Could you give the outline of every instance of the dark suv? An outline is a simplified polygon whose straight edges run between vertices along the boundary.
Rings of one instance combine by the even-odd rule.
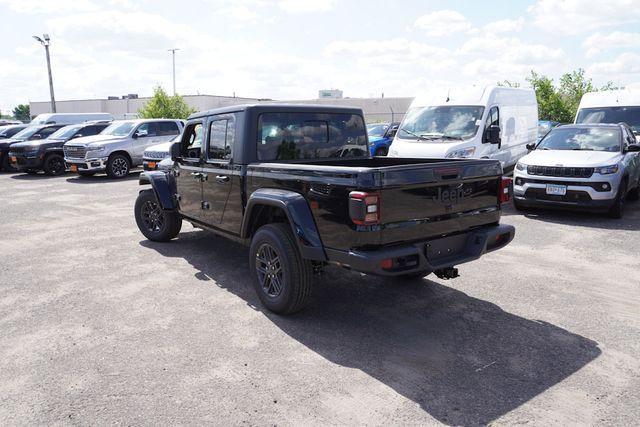
[[[14,170],[10,164],[9,151],[14,144],[26,141],[32,141],[45,139],[55,132],[66,125],[62,124],[46,124],[44,125],[38,125],[28,126],[10,138],[4,139],[0,139],[0,156],[2,168],[3,170],[7,171]]]
[[[42,170],[48,175],[54,176],[63,174],[66,169],[64,159],[63,146],[65,142],[80,137],[97,135],[109,125],[110,121],[95,121],[65,126],[60,128],[45,139],[33,141],[27,141],[11,145],[9,153],[9,157],[13,167],[18,170],[33,173]]]

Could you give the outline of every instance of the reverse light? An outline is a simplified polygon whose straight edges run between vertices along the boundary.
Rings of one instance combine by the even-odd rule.
[[[512,181],[512,179],[507,177],[502,177],[499,186],[498,197],[500,204],[508,203],[510,200]]]
[[[617,173],[619,169],[618,165],[613,165],[609,166],[599,167],[595,168],[596,173],[598,173],[602,175],[611,174]]]
[[[471,147],[463,149],[452,151],[454,152],[449,153],[444,157],[448,158],[467,158],[472,156],[475,154],[476,148],[474,147]]]
[[[350,217],[353,223],[359,225],[371,225],[378,224],[380,220],[380,195],[376,193],[353,191],[349,193],[349,211]]]

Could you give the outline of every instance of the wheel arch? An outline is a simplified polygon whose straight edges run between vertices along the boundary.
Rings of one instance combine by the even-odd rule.
[[[133,161],[131,155],[125,150],[116,150],[109,154],[109,159],[110,159],[114,156],[119,154],[124,155],[128,159],[130,166],[130,168],[134,166],[133,163]]]
[[[163,210],[175,210],[178,208],[176,200],[174,196],[176,193],[175,179],[171,173],[162,171],[150,171],[141,173],[139,179],[139,185],[151,185],[152,189],[161,205]]]
[[[246,206],[241,228],[241,237],[248,240],[252,238],[253,234],[263,225],[276,222],[286,222],[290,228],[303,258],[316,261],[326,261],[327,259],[311,210],[305,198],[300,194],[292,191],[279,189],[260,189],[251,194]]]

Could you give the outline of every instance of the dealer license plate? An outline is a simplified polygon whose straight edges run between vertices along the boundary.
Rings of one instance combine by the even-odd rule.
[[[75,165],[71,165],[70,167],[70,171],[73,172],[77,172],[78,170],[77,166]]]
[[[567,187],[564,185],[547,184],[546,187],[546,194],[551,195],[558,195],[562,196],[566,195]]]

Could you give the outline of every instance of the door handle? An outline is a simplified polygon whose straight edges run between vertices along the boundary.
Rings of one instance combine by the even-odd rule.
[[[193,178],[193,179],[202,181],[202,173],[198,172],[193,172],[190,174]]]
[[[220,183],[228,182],[230,180],[229,176],[223,175],[217,175],[216,177],[216,181]]]

